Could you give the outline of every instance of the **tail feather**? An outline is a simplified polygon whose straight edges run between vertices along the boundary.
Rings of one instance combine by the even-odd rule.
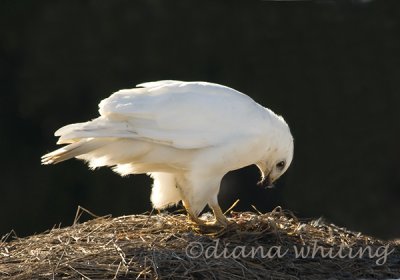
[[[105,139],[94,139],[88,138],[90,139],[83,139],[77,142],[68,145],[54,151],[50,153],[43,155],[41,159],[42,164],[46,165],[49,164],[56,164],[63,161],[73,158],[77,156],[91,152],[105,145],[109,141]]]

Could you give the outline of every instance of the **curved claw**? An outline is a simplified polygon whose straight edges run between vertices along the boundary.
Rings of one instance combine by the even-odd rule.
[[[200,226],[209,227],[217,227],[225,229],[229,225],[233,223],[228,220],[222,211],[218,203],[209,203],[209,205],[214,213],[215,219],[213,222],[207,222],[199,218],[192,210],[188,201],[183,200],[183,204],[188,214],[189,219],[196,224]]]

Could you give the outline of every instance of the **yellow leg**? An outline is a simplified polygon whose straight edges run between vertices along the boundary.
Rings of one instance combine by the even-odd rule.
[[[215,217],[215,221],[213,225],[218,225],[224,227],[224,228],[228,226],[230,223],[226,217],[223,213],[217,201],[213,203],[209,203],[209,205],[213,211]]]
[[[190,206],[190,205],[187,200],[182,200],[184,206],[187,212],[189,219],[197,224],[201,226],[206,224],[205,221],[201,220],[192,210]]]

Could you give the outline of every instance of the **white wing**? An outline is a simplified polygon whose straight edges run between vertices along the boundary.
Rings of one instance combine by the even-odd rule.
[[[216,145],[223,143],[234,135],[247,135],[257,133],[258,129],[257,121],[266,117],[266,109],[255,102],[249,97],[231,88],[212,83],[202,82],[160,81],[140,84],[139,88],[120,90],[102,101],[99,105],[100,117],[90,122],[68,125],[56,131],[56,136],[61,136],[58,143],[70,143],[82,138],[114,137],[131,138],[159,143],[179,148],[199,148]]]

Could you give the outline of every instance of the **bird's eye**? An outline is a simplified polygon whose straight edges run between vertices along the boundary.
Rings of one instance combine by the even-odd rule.
[[[282,170],[285,166],[285,161],[281,161],[277,163],[276,166],[278,169]]]

